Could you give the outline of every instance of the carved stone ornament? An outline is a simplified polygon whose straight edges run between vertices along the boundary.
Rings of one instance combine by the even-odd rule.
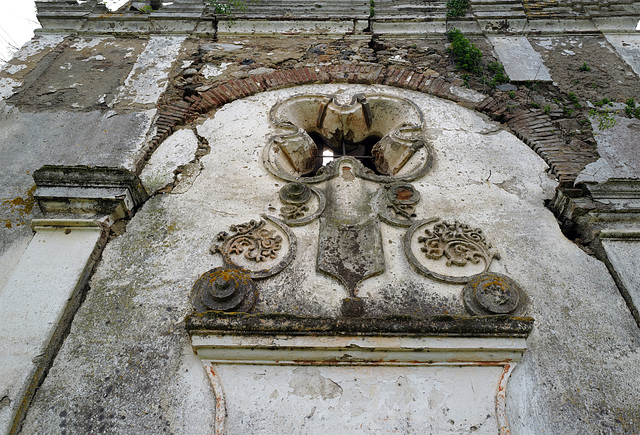
[[[415,207],[421,198],[420,192],[414,188],[414,186],[408,183],[403,183],[393,183],[382,188],[377,199],[380,216],[384,221],[392,225],[405,227],[409,227],[414,223],[417,216],[415,212]]]
[[[488,270],[493,259],[499,257],[487,241],[481,229],[472,227],[457,221],[450,223],[436,219],[418,222],[405,233],[404,245],[405,253],[411,264],[421,273],[443,281],[458,283],[466,283],[477,275]]]
[[[365,163],[365,167],[354,167],[357,176],[363,179],[379,182],[410,181],[426,174],[432,165],[433,153],[423,134],[424,119],[420,110],[413,102],[399,97],[379,94],[355,94],[349,99],[342,95],[312,95],[307,94],[292,97],[276,104],[270,112],[270,122],[280,131],[272,137],[264,150],[263,161],[266,168],[276,177],[289,181],[303,182],[307,184],[326,181],[339,175],[334,168],[329,168],[326,161],[348,156],[357,158]]]
[[[483,315],[506,314],[519,316],[523,314],[526,303],[526,296],[523,290],[514,280],[508,277],[497,273],[488,272],[478,275],[469,281],[463,290],[463,298],[464,304],[468,312],[474,315]]]
[[[210,310],[219,311],[249,312],[255,304],[257,296],[257,290],[255,284],[248,275],[247,271],[239,269],[220,267],[205,272],[194,284],[192,289],[191,298],[192,303],[197,313],[205,312]]]
[[[290,226],[297,226],[304,225],[316,219],[323,212],[326,205],[326,200],[324,194],[316,188],[297,182],[293,182],[287,184],[280,189],[279,196],[281,201],[284,205],[280,209],[280,213],[283,218],[284,223]]]
[[[231,234],[221,231],[216,237],[216,241],[211,248],[211,252],[222,254],[225,265],[244,268],[251,278],[264,278],[278,273],[291,262],[296,250],[296,239],[294,234],[276,218],[262,214],[262,220],[252,220],[248,222],[230,227]]]

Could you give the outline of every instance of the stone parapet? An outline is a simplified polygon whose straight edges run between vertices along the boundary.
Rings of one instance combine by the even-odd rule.
[[[36,1],[41,28],[38,33],[67,33],[129,35],[136,34],[178,34],[182,35],[251,34],[279,35],[308,34],[341,35],[350,34],[411,35],[442,34],[454,27],[471,34],[506,34],[510,35],[565,32],[590,33],[602,31],[613,32],[633,32],[637,23],[638,6],[623,0],[602,5],[589,2],[560,3],[553,1],[473,0],[465,15],[449,18],[446,1],[428,2],[409,0],[400,4],[390,1],[378,1],[372,4],[368,1],[345,2],[336,0],[326,0],[318,2],[296,2],[284,1],[249,3],[245,11],[232,11],[231,15],[218,12],[204,1],[186,0],[169,2],[156,9],[127,7],[117,11],[109,11],[104,5],[94,0],[80,3],[51,0]]]

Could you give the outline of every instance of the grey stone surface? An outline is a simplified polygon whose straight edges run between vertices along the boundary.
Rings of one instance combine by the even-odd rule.
[[[62,339],[64,330],[81,297],[82,286],[86,282],[95,260],[91,257],[104,230],[98,225],[90,221],[83,224],[87,227],[40,227],[6,282],[0,293],[0,382],[0,395],[8,405],[0,408],[0,433],[10,433],[17,413],[23,418],[26,413],[25,406],[34,394],[38,382],[42,380],[46,368],[53,358],[55,345]]]
[[[0,155],[11,156],[0,174],[0,202],[3,206],[0,211],[0,285],[16,264],[14,254],[23,249],[32,233],[27,224],[31,218],[40,216],[33,197],[34,185],[30,175],[44,164],[63,165],[90,165],[120,167],[135,171],[144,155],[143,146],[155,115],[155,109],[132,111],[131,105],[125,106],[124,101],[144,107],[158,99],[163,86],[167,83],[166,74],[172,65],[172,60],[149,67],[144,58],[136,69],[144,68],[153,73],[153,79],[137,79],[128,84],[137,86],[136,92],[120,89],[145,47],[145,41],[99,37],[71,39],[67,41],[69,48],[59,53],[54,48],[62,48],[63,38],[45,35],[28,43],[4,68],[0,76]],[[174,55],[181,40],[167,39]],[[109,110],[108,105],[115,100],[121,101],[119,110]]]
[[[615,270],[636,312],[640,311],[640,276],[637,272],[640,268],[640,241],[636,233],[636,237],[619,238],[615,237],[602,239],[602,246],[610,263]],[[640,224],[635,224],[635,231],[640,230]]]
[[[599,122],[597,117],[590,118],[594,131],[597,132],[596,139],[598,152],[600,157],[597,161],[588,165],[580,174],[575,182],[604,182],[611,178],[627,178],[636,179],[640,178],[640,120],[613,115],[616,123],[613,127],[602,130],[598,129]]]
[[[534,50],[528,40],[524,37],[489,36],[488,38],[511,80],[514,81],[551,81],[551,77],[539,54]]]
[[[604,34],[607,40],[616,50],[620,55],[632,68],[636,74],[640,77],[640,34]]]

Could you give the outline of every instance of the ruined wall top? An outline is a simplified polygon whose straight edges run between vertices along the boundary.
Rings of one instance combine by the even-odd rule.
[[[547,34],[571,32],[587,33],[608,32],[635,32],[640,14],[640,4],[631,0],[613,0],[605,3],[589,0],[561,3],[555,1],[509,0],[490,2],[471,0],[469,8],[462,16],[451,17],[445,0],[428,1],[410,0],[403,2],[381,0],[374,3],[367,0],[325,0],[312,2],[289,0],[250,3],[246,11],[231,15],[216,13],[215,7],[206,0],[177,0],[166,2],[130,1],[116,11],[111,11],[100,1],[36,0],[39,21],[43,24],[40,33],[69,33],[133,35],[138,34],[189,34],[209,36],[219,34],[391,34],[395,35],[442,33],[455,26],[467,33],[489,33],[512,34],[542,33]]]

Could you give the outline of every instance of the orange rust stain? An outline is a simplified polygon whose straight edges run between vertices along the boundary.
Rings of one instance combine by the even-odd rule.
[[[410,200],[413,194],[409,189],[403,188],[400,188],[396,189],[396,198],[399,200]]]

